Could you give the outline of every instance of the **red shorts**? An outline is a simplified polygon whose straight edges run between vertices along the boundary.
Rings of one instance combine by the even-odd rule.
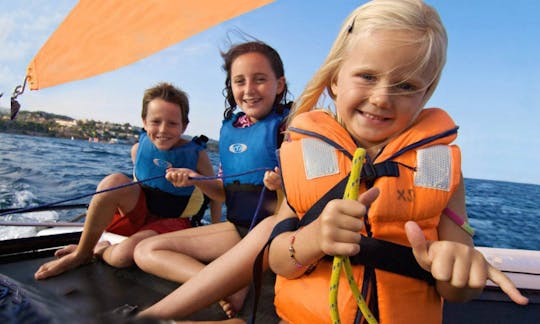
[[[150,214],[147,208],[146,199],[143,191],[141,191],[135,208],[125,215],[123,217],[117,210],[111,222],[106,229],[106,231],[125,236],[130,236],[140,231],[147,230],[152,230],[160,234],[190,228],[191,224],[189,218],[161,218]]]

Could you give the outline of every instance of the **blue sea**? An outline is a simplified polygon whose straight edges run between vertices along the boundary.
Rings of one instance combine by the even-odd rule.
[[[46,204],[69,199],[94,192],[99,181],[105,176],[114,172],[131,173],[130,145],[98,143],[76,140],[40,137],[0,133],[0,211],[7,208],[21,208]],[[476,231],[474,239],[477,246],[540,250],[540,185],[465,178],[467,206],[471,224]],[[46,211],[0,216],[0,221],[39,221],[68,220],[82,211]],[[32,227],[16,227],[0,226],[0,240],[35,235],[36,229]],[[82,199],[66,202],[67,204],[88,203],[91,197],[87,197]],[[210,153],[212,161],[217,166],[218,155]]]

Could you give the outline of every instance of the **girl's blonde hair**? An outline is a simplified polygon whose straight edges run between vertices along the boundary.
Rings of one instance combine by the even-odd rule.
[[[331,89],[331,85],[335,80],[342,64],[346,57],[347,51],[355,45],[354,36],[366,33],[384,30],[409,31],[417,37],[409,41],[415,44],[423,55],[419,55],[417,62],[412,62],[417,71],[427,71],[432,73],[432,80],[427,89],[422,106],[428,101],[437,85],[446,60],[447,40],[447,34],[438,14],[435,9],[420,0],[372,0],[354,10],[345,21],[325,61],[309,82],[303,92],[293,106],[289,120],[293,119],[298,114],[314,109],[325,91],[334,100],[335,96]]]

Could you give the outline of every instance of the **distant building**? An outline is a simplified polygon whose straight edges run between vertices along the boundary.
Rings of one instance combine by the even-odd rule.
[[[69,127],[73,127],[77,125],[77,121],[75,120],[70,120],[58,119],[54,119],[54,121],[58,124],[62,126]]]

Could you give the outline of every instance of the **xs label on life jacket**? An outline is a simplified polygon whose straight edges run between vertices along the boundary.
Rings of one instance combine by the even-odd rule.
[[[248,146],[242,143],[233,143],[235,144],[231,144],[228,149],[232,153],[242,153],[246,151]]]
[[[396,200],[400,201],[399,200],[407,202],[413,202],[415,197],[415,194],[414,189],[398,189],[397,191],[398,199]]]

